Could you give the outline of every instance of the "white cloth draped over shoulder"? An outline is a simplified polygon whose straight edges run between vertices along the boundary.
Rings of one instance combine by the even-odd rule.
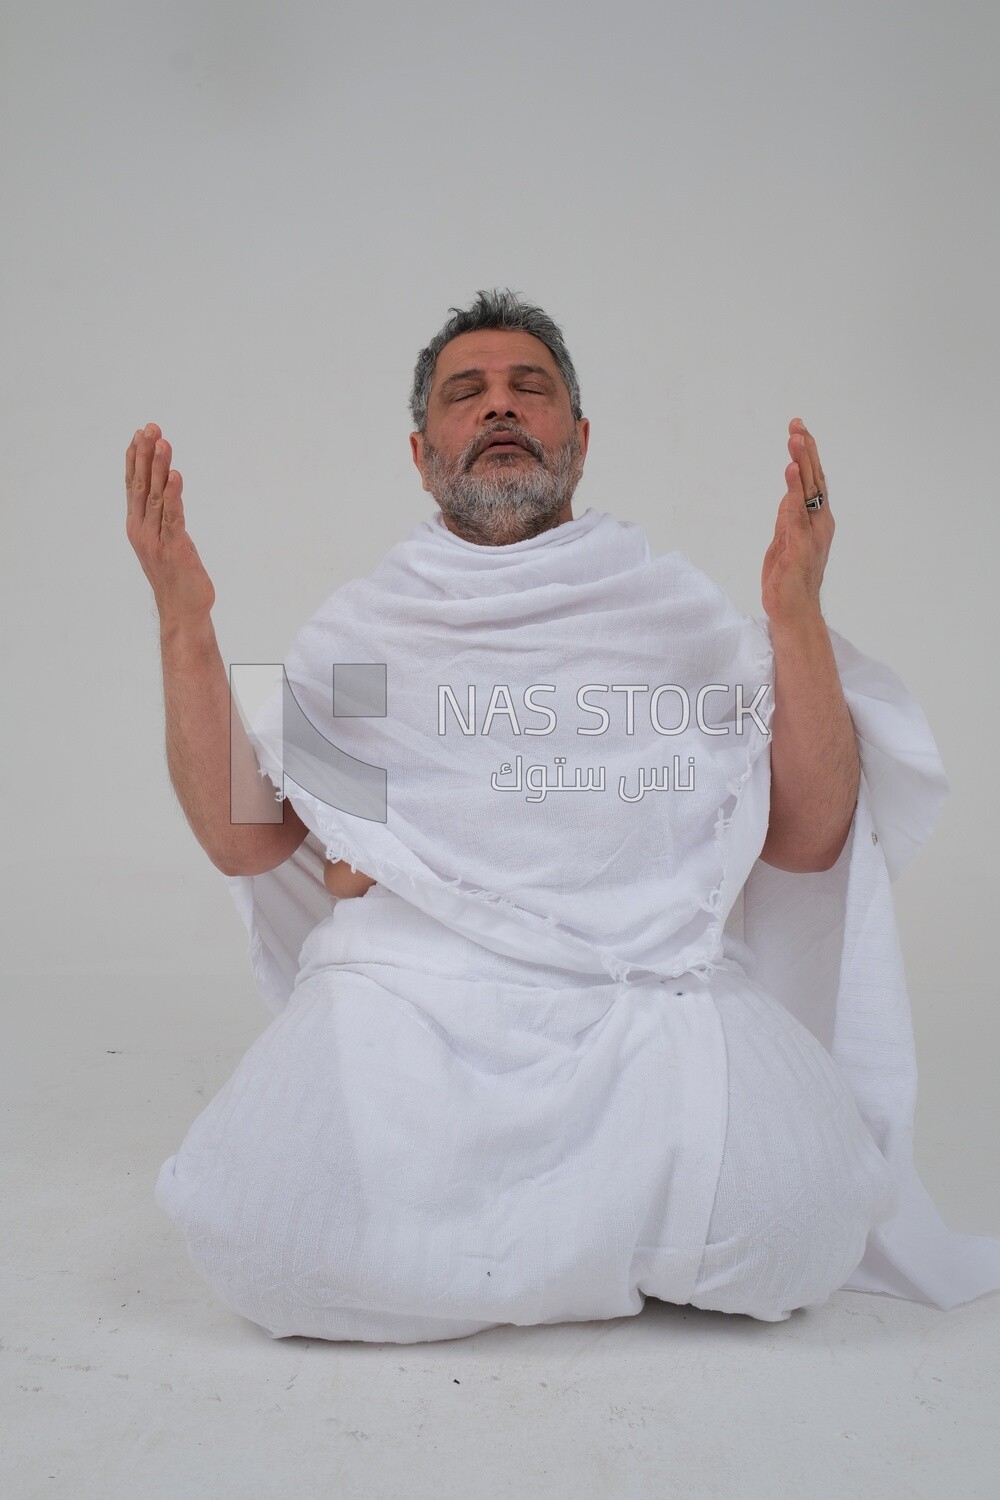
[[[936,825],[949,786],[926,717],[897,676],[830,630],[842,683],[857,733],[863,775],[851,835],[834,868],[807,876],[779,871],[758,859],[768,821],[773,660],[766,618],[741,617],[720,589],[680,551],[653,557],[642,528],[589,508],[570,522],[509,546],[481,547],[452,534],[437,513],[389,551],[370,576],[339,587],[300,630],[283,664],[285,678],[249,727],[260,765],[311,831],[294,855],[268,874],[227,879],[248,933],[253,971],[267,1005],[280,1016],[302,976],[303,945],[337,906],[322,884],[323,858],[344,859],[439,923],[493,953],[582,976],[628,984],[750,976],[812,1033],[834,1059],[899,1189],[899,1211],[872,1230],[862,1261],[844,1286],[949,1307],[1000,1287],[1000,1241],[947,1229],[919,1177],[912,1156],[917,1070],[911,1017],[890,885]],[[385,664],[385,712],[371,710],[370,680],[341,673],[334,698],[334,665]],[[679,983],[661,986],[666,1006]]]

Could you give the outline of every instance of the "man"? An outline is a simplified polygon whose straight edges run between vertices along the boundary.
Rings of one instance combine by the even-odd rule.
[[[525,328],[484,328],[454,335],[436,353],[430,397],[419,411],[420,427],[410,438],[414,463],[452,531],[484,546],[504,545],[573,519],[571,499],[582,475],[591,424],[580,413],[575,374],[559,339],[553,337],[563,368],[549,347]],[[856,802],[860,765],[854,733],[820,606],[820,588],[835,527],[815,441],[798,417],[789,424],[787,487],[762,567],[762,594],[775,648],[775,710],[771,730],[771,817],[761,859],[779,868],[803,872],[830,869],[844,846]],[[328,868],[327,887],[337,896],[361,895],[374,881],[341,862]],[[497,318],[497,301],[485,304],[480,317]],[[820,500],[817,510],[806,509],[808,498]]]
[[[578,380],[558,327],[509,293],[479,293],[418,356],[412,395],[414,462],[439,508],[368,580],[345,586],[302,631],[285,667],[311,725],[330,712],[315,691],[334,661],[362,662],[373,646],[388,661],[390,700],[385,716],[330,720],[329,742],[354,745],[354,767],[390,766],[387,820],[342,813],[310,790],[303,772],[270,822],[262,771],[283,780],[262,721],[254,750],[235,717],[209,615],[215,592],[187,534],[170,450],[153,424],[136,435],[126,460],[129,536],[158,600],[166,702],[168,767],[194,833],[230,882],[256,954],[264,995],[282,1015],[161,1171],[157,1198],[183,1225],[211,1284],[236,1308],[275,1334],[407,1340],[456,1336],[498,1323],[606,1316],[639,1309],[642,1293],[772,1320],[823,1301],[838,1286],[890,1291],[922,1284],[912,1257],[906,1281],[879,1269],[903,1264],[919,1215],[921,1243],[980,1258],[972,1278],[956,1271],[925,1290],[953,1299],[1000,1283],[994,1242],[947,1235],[907,1159],[905,1119],[883,1130],[879,1100],[866,1095],[874,1054],[857,1068],[843,1044],[866,976],[854,912],[862,882],[886,873],[870,813],[879,817],[899,739],[922,735],[923,780],[883,821],[924,821],[944,794],[934,744],[897,679],[828,631],[820,609],[821,584],[834,530],[816,441],[797,417],[789,425],[786,488],[763,564],[761,622],[743,621],[681,553],[654,560],[637,528],[589,511],[575,518],[572,497],[584,469],[590,422],[581,414]],[[585,642],[595,690],[629,694],[627,721],[600,743],[620,775],[620,801],[604,807],[547,793],[598,789],[559,775],[526,799],[483,798],[483,754],[493,754],[494,713],[521,734],[553,735],[557,715],[525,691],[524,702],[549,725],[522,726],[507,681],[519,663],[541,663],[553,694]],[[299,1222],[305,1203],[325,1202],[306,1270],[270,1227],[250,1255],[219,1195],[251,1195],[283,1176],[281,1223]],[[649,684],[601,682],[618,666],[647,677],[659,659],[673,668],[664,692],[697,693],[697,726],[633,722]],[[457,662],[469,664],[468,720],[456,747],[433,736],[426,690]],[[767,676],[774,695],[764,733],[742,737],[742,712],[702,717],[705,695]],[[641,757],[660,752],[666,735],[703,753],[696,796],[693,778],[644,782]],[[299,1077],[327,1056],[342,1092],[275,1097],[274,1076]],[[516,1059],[523,999],[530,992],[531,1053],[551,1082],[541,1089]],[[868,806],[852,709],[880,756]],[[324,919],[309,884],[317,847],[334,912]],[[646,1144],[637,1144],[626,1098],[652,1100]],[[580,1194],[610,1160],[630,1163],[589,1203]],[[230,1089],[225,1167],[211,1160]],[[256,822],[230,822],[230,780]],[[627,1221],[631,1236],[610,1251],[602,1225]],[[329,1144],[329,1179],[313,1149],[300,1149],[316,1132]],[[475,688],[494,686],[481,728],[475,721]],[[788,876],[829,876],[823,889],[783,885]],[[556,1248],[554,1212],[571,1225],[570,1248]],[[416,1141],[401,1185],[400,1130]],[[404,1083],[429,1045],[409,1104]],[[889,926],[884,891],[866,901]],[[657,790],[644,819],[628,805]],[[887,701],[899,701],[898,722],[879,719]],[[730,926],[743,899],[744,939]]]

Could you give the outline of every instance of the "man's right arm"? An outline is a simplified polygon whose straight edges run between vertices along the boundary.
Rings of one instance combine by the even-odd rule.
[[[216,868],[226,875],[251,875],[269,871],[285,861],[306,838],[308,830],[286,797],[282,804],[283,822],[232,821],[232,798],[245,819],[274,817],[275,787],[261,775],[257,759],[235,707],[209,612],[176,621],[161,617],[160,634],[166,725],[166,746],[170,779],[194,834]]]
[[[153,591],[159,615],[165,703],[167,757],[171,780],[194,834],[216,867],[226,875],[259,874],[283,864],[309,833],[287,799],[282,803],[282,822],[273,821],[275,804],[273,788],[261,777],[257,760],[231,696],[228,678],[217,644],[210,613],[216,592],[185,525],[181,474],[170,466],[172,450],[156,422],[136,431],[125,459],[126,533]],[[233,803],[241,821],[232,820]]]

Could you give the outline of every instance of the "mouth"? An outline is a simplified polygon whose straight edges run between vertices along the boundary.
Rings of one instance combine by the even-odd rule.
[[[516,439],[502,439],[488,443],[476,457],[481,457],[486,453],[494,451],[514,451],[527,452],[526,444]]]

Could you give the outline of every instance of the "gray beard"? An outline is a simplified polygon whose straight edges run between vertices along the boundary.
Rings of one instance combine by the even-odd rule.
[[[572,440],[557,451],[551,470],[542,459],[502,454],[476,460],[471,471],[467,469],[467,455],[463,453],[452,467],[429,442],[425,443],[425,476],[434,499],[460,536],[482,545],[503,545],[530,537],[553,526],[568,504],[583,472],[578,436],[575,431]]]

